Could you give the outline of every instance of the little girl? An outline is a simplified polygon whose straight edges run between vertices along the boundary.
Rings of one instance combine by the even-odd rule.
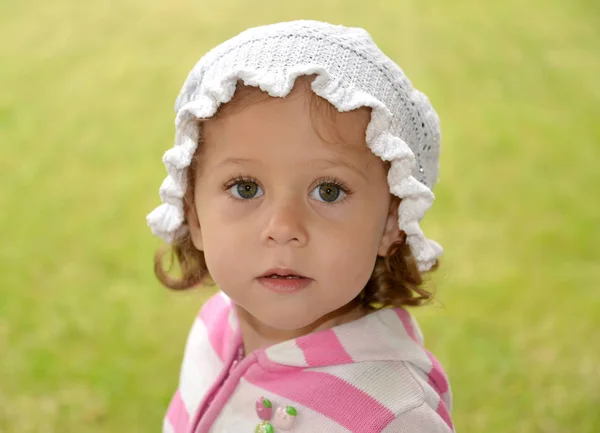
[[[422,288],[422,274],[434,268],[443,249],[425,237],[418,224],[434,200],[431,190],[437,179],[440,138],[438,117],[425,96],[414,89],[400,68],[381,52],[364,30],[310,21],[297,21],[249,29],[207,53],[191,71],[176,102],[176,145],[163,155],[168,174],[159,191],[164,203],[146,218],[153,232],[170,243],[178,268],[175,275],[163,267],[162,253],[157,254],[155,270],[159,280],[172,289],[184,289],[214,281],[221,291],[204,304],[188,337],[179,384],[164,421],[164,432],[187,433],[297,433],[454,432],[450,417],[451,393],[440,363],[423,347],[419,327],[403,306],[417,306],[429,300],[430,294]]]

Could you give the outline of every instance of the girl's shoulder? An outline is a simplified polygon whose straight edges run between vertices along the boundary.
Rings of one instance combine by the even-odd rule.
[[[448,381],[440,364],[432,354],[424,348],[420,331],[415,320],[405,309],[386,309],[375,312],[353,322],[305,336],[270,347],[258,359],[263,372],[252,375],[253,385],[293,403],[307,413],[317,412],[336,424],[348,427],[350,431],[381,432],[385,425],[400,426],[406,420],[428,417],[432,420],[424,425],[431,426],[431,430],[398,429],[385,431],[453,431],[450,419],[451,395]],[[442,430],[435,430],[439,425],[444,426]]]

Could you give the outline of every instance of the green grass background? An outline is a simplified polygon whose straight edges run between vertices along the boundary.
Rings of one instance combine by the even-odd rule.
[[[0,0],[0,431],[4,433],[89,432],[159,432],[162,415],[176,384],[184,341],[193,318],[206,293],[171,294],[160,287],[152,275],[152,253],[159,243],[146,229],[144,217],[158,202],[158,188],[165,172],[159,158],[173,141],[173,102],[188,71],[207,49],[247,27],[287,19],[313,18],[366,27],[381,47],[405,69],[416,86],[428,94],[443,120],[442,169],[436,204],[424,222],[427,233],[446,247],[446,256],[435,278],[439,303],[417,312],[429,344],[447,368],[455,394],[454,419],[459,432],[600,433],[600,149],[600,3],[596,0],[507,0],[503,1],[365,0],[246,1],[132,0],[87,2],[71,0]]]

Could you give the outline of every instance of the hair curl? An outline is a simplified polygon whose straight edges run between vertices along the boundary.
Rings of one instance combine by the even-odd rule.
[[[366,309],[378,309],[387,307],[420,306],[432,300],[434,294],[424,288],[423,275],[419,272],[416,261],[406,241],[406,235],[401,231],[401,238],[392,244],[384,257],[378,256],[370,279],[358,296],[358,300]],[[189,233],[168,247],[162,247],[155,253],[154,270],[159,281],[168,288],[175,290],[186,290],[201,285],[210,285],[214,284],[210,276],[203,252],[196,249]],[[230,102],[221,107],[215,116],[222,116],[224,111],[238,110],[250,104],[268,100],[269,96],[252,88],[238,84],[234,97]],[[202,146],[202,124],[198,121],[199,141],[197,149],[187,170],[187,188],[183,201],[186,218],[193,209],[194,201],[195,180],[201,158]],[[334,111],[329,103],[309,90],[311,97],[311,114],[315,112],[330,118]],[[308,89],[307,82],[299,78],[300,85]],[[399,204],[399,199],[392,197],[395,204]]]

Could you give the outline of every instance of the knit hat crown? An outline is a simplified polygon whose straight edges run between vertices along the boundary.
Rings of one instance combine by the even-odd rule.
[[[191,70],[176,101],[176,134],[174,147],[168,150],[163,158],[168,174],[160,189],[162,204],[147,216],[147,221],[153,233],[172,243],[187,233],[183,205],[187,179],[186,172],[198,144],[197,120],[213,117],[220,105],[232,100],[238,80],[249,86],[258,87],[273,97],[284,97],[290,93],[298,76],[315,75],[311,89],[342,112],[364,107],[371,107],[371,119],[366,132],[367,145],[376,156],[392,164],[387,175],[390,192],[402,199],[398,211],[400,229],[406,233],[408,243],[421,271],[429,271],[443,251],[437,242],[427,240],[418,224],[434,201],[432,189],[438,177],[440,145],[440,129],[438,116],[425,95],[414,88],[402,70],[380,50],[365,30],[312,21],[295,21],[258,27],[247,30],[209,51]]]

